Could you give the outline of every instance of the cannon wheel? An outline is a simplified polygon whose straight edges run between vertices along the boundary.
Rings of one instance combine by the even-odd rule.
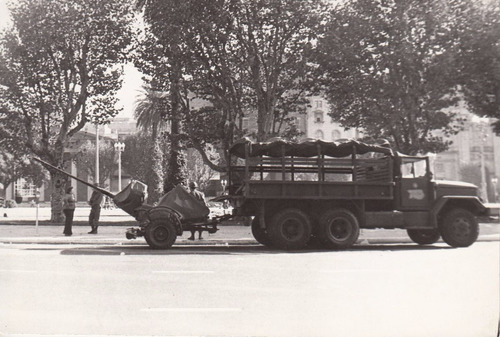
[[[154,249],[168,249],[173,245],[176,240],[177,235],[176,233],[175,226],[171,223],[167,221],[161,219],[157,219],[152,221],[146,228],[144,237],[149,246]]]

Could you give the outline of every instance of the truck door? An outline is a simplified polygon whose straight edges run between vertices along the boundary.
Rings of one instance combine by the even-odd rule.
[[[430,173],[428,169],[428,160],[424,157],[403,157],[401,160],[401,170],[400,193],[400,208],[403,210],[411,210],[415,211],[420,210],[428,210],[430,202],[432,198],[432,189]]]

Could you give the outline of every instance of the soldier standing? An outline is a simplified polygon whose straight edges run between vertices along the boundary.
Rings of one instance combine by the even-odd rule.
[[[206,206],[206,202],[204,193],[198,190],[197,191],[198,185],[196,182],[190,182],[189,186],[190,192],[190,194],[194,196],[199,202]],[[191,236],[187,239],[190,240],[195,240],[195,230],[191,230]],[[200,229],[199,234],[199,240],[202,240],[202,232]]]
[[[91,207],[91,211],[89,215],[89,224],[91,227],[91,231],[87,233],[89,234],[97,234],[98,225],[100,214],[101,209],[101,205],[103,201],[103,194],[97,190],[93,190],[93,192],[90,199],[88,203]]]

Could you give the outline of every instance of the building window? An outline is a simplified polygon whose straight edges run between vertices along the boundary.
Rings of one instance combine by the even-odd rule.
[[[324,138],[324,134],[322,130],[317,130],[315,133],[315,138],[323,140]]]
[[[314,119],[315,123],[323,123],[323,111],[315,111],[314,114]]]
[[[337,140],[341,138],[341,134],[339,130],[333,130],[332,133],[332,139],[333,141]]]
[[[321,100],[316,100],[315,104],[316,102],[316,108],[322,108],[322,105],[323,101]]]
[[[24,197],[33,197],[35,193],[36,187],[35,185],[31,184],[28,183],[25,179],[21,178],[19,178],[14,184],[15,194]]]

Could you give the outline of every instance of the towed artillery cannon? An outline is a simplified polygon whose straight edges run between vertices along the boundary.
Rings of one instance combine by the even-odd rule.
[[[162,197],[156,205],[150,205],[145,203],[147,187],[144,183],[133,180],[121,191],[115,194],[109,191],[70,174],[56,167],[37,158],[33,158],[51,169],[55,170],[92,188],[111,198],[116,206],[135,218],[140,226],[127,229],[126,234],[126,239],[134,239],[143,236],[150,247],[154,249],[168,249],[175,243],[177,236],[182,236],[184,231],[206,231],[213,234],[218,230],[217,225],[232,215],[225,215],[209,218],[210,209],[199,201],[181,186],[177,186]]]

